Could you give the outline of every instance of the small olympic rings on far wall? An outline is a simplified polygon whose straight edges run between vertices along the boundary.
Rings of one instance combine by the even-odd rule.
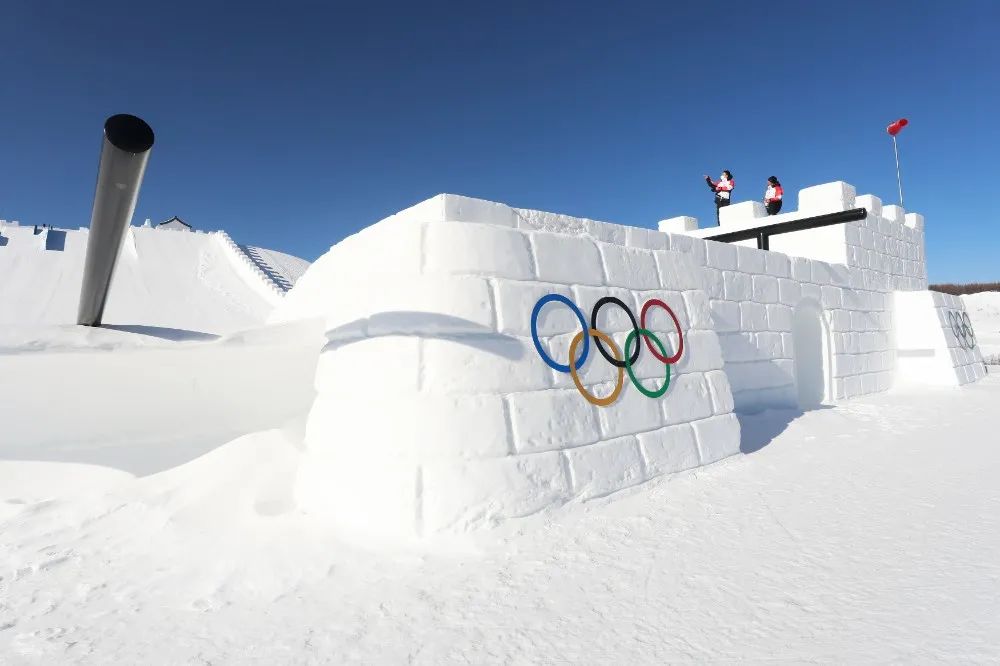
[[[582,311],[569,299],[559,294],[547,294],[537,301],[532,311],[530,324],[532,340],[538,354],[548,366],[559,372],[570,374],[577,389],[584,398],[592,404],[603,407],[613,404],[621,393],[626,373],[634,386],[644,395],[651,398],[657,398],[663,395],[669,387],[671,374],[670,366],[678,362],[684,353],[683,333],[678,318],[669,306],[660,299],[650,299],[642,306],[638,321],[628,306],[620,299],[610,296],[599,299],[592,309],[589,327]],[[580,322],[581,330],[572,339],[566,364],[560,363],[550,357],[543,347],[538,335],[538,318],[543,307],[550,303],[559,303],[569,308]],[[591,337],[600,355],[618,370],[615,387],[609,395],[602,398],[596,396],[586,389],[577,374],[589,357]],[[609,305],[616,306],[624,310],[630,321],[632,328],[625,341],[624,353],[611,337],[597,328],[597,320],[601,308]],[[641,350],[640,337],[650,353],[665,366],[665,381],[660,388],[653,390],[645,388],[634,374],[633,367],[640,357]],[[646,320],[649,310],[656,307],[663,308],[672,319],[678,335],[678,347],[675,353],[669,356],[663,343],[647,327]]]
[[[976,345],[976,337],[969,317],[967,312],[954,310],[948,310],[947,315],[948,323],[960,346],[968,350],[972,350]]]

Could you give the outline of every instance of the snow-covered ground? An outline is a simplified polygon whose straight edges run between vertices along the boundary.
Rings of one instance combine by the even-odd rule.
[[[277,298],[268,283],[292,284],[306,267],[302,260],[209,235],[137,229],[129,233],[102,330],[72,326],[82,266],[83,233],[41,234],[5,228],[0,265],[0,664],[111,663],[571,663],[1000,661],[1000,447],[1000,371],[969,387],[894,391],[803,414],[776,411],[741,417],[744,455],[590,502],[578,502],[488,531],[389,547],[362,547],[297,508],[292,497],[317,358],[324,339],[321,321],[265,325]],[[984,354],[1000,353],[1000,293],[964,297]]]
[[[876,395],[801,415],[773,411],[743,419],[745,455],[606,498],[561,508],[460,542],[436,539],[411,549],[363,551],[295,510],[290,493],[299,455],[296,421],[230,441],[185,464],[141,477],[107,459],[99,467],[65,441],[58,455],[38,455],[49,462],[0,460],[0,661],[6,664],[101,663],[481,663],[858,662],[994,662],[1000,658],[1000,450],[998,443],[1000,375],[993,374],[973,386]]]
[[[0,459],[40,460],[95,464],[145,475],[188,462],[236,436],[302,419],[315,398],[312,383],[319,350],[325,340],[320,322],[305,321],[220,336],[142,326],[92,329],[74,326],[0,330]]]
[[[1000,292],[984,292],[962,296],[984,358],[989,363],[1000,366]]]

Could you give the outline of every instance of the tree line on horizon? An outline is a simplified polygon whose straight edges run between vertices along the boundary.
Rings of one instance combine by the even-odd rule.
[[[953,295],[962,295],[993,291],[1000,292],[1000,282],[994,282],[990,283],[978,283],[956,284],[952,283],[934,284],[928,286],[930,290]]]

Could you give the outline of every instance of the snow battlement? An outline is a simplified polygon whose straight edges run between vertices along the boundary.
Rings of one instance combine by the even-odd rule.
[[[853,185],[840,181],[803,188],[798,194],[799,209],[768,216],[763,203],[758,201],[737,202],[720,209],[720,226],[699,228],[697,218],[684,216],[659,221],[659,230],[667,232],[682,233],[703,238],[726,232],[755,229],[766,225],[792,221],[823,214],[865,208],[869,214],[864,220],[775,235],[770,238],[770,249],[792,256],[808,258],[862,269],[868,283],[882,289],[909,290],[923,290],[927,288],[923,215],[907,212],[899,206],[882,204],[881,200],[873,195],[857,195]],[[753,241],[741,241],[746,245],[754,246]]]

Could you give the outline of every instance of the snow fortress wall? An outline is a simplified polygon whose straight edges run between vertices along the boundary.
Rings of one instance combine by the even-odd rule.
[[[381,221],[336,245],[307,271],[270,318],[274,321],[324,315],[329,338],[316,371],[317,395],[306,430],[306,457],[296,489],[301,505],[349,528],[397,535],[469,528],[535,512],[554,505],[608,494],[658,476],[706,464],[739,452],[739,425],[732,411],[813,404],[886,390],[895,378],[894,291],[926,288],[921,220],[836,182],[801,192],[804,209],[781,217],[791,219],[865,205],[870,215],[860,222],[806,232],[780,241],[798,256],[703,240],[689,218],[662,224],[683,234],[627,227],[443,194]],[[555,294],[579,308],[586,328],[600,298],[617,297],[638,320],[650,299],[662,300],[675,312],[685,345],[665,395],[650,399],[626,379],[618,401],[606,407],[592,404],[583,393],[606,397],[615,390],[617,371],[592,344],[577,387],[570,374],[549,367],[539,350],[558,364],[570,363],[570,342],[577,334],[585,345],[581,322],[565,302],[548,304],[538,316],[538,352],[532,339],[531,318],[539,298]],[[633,325],[624,309],[611,303],[600,310],[596,327],[623,348]],[[939,363],[939,380],[959,383],[980,377],[974,345],[968,358]],[[644,348],[633,370],[638,384],[652,390],[662,384],[666,367]],[[645,325],[673,352],[680,342],[664,309],[652,307]],[[723,226],[753,225],[755,217],[739,221],[738,203]]]

